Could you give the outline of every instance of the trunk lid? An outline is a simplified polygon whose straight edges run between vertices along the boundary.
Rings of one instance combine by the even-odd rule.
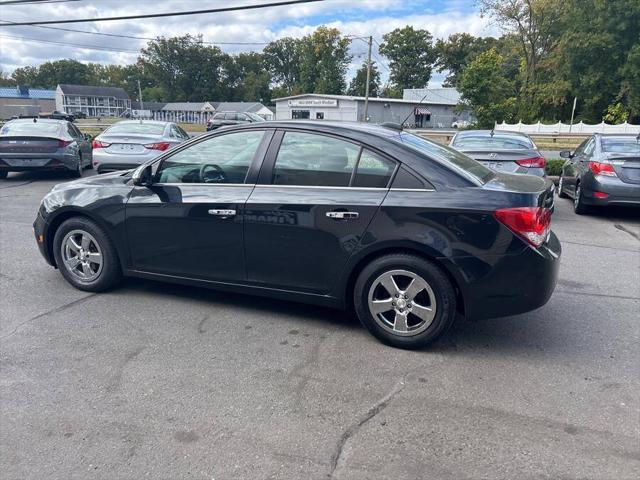
[[[149,151],[144,145],[162,142],[164,138],[162,135],[142,135],[138,134],[118,135],[107,135],[101,135],[95,139],[97,140],[110,145],[104,149],[106,152],[121,155],[142,155],[148,153]]]
[[[496,172],[495,176],[483,186],[487,189],[500,191],[517,195],[522,198],[522,205],[516,206],[524,206],[525,203],[552,210],[554,207],[554,198],[555,186],[553,182],[545,177],[539,177],[530,175],[510,174]]]
[[[466,155],[478,161],[487,167],[500,172],[512,173],[517,171],[520,167],[515,161],[541,157],[540,153],[535,149],[468,149],[470,150],[462,149],[461,151]]]
[[[36,154],[47,153],[55,153],[60,147],[60,139],[47,137],[33,136],[4,136],[0,138],[0,155],[38,153]]]
[[[640,154],[626,154],[616,153],[606,155],[606,159],[613,167],[620,180],[625,183],[636,184],[640,184]]]

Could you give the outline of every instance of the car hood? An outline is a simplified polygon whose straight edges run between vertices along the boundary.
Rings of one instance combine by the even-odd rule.
[[[131,179],[131,174],[133,170],[128,170],[126,171],[120,171],[104,174],[90,176],[68,182],[57,184],[51,191],[55,191],[78,188],[102,186],[118,186],[127,184]]]

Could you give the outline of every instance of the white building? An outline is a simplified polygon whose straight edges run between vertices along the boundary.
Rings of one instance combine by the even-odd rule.
[[[73,114],[74,113],[81,112],[90,117],[120,117],[131,109],[131,101],[128,95],[124,89],[117,87],[90,86],[80,85],[58,84],[55,95],[56,105],[56,110]]]

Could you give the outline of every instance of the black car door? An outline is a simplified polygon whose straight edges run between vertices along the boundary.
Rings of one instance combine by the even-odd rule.
[[[126,226],[132,264],[135,270],[200,279],[223,281],[242,281],[246,277],[243,246],[243,207],[252,190],[259,163],[264,155],[273,130],[245,130],[240,132],[224,132],[168,154],[158,166],[153,185],[135,187],[126,206]]]
[[[248,281],[262,286],[322,293],[330,292],[350,255],[361,240],[370,222],[386,195],[389,181],[396,167],[395,161],[344,139],[326,135],[291,130],[276,133],[260,173],[259,181],[247,202],[245,218],[245,242]]]

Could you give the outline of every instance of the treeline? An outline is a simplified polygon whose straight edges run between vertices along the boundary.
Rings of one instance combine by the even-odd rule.
[[[480,125],[489,126],[495,121],[522,122],[569,120],[573,99],[577,98],[577,120],[594,123],[604,119],[609,122],[640,121],[640,3],[627,0],[479,0],[483,14],[490,17],[504,32],[499,38],[479,38],[466,33],[457,33],[444,40],[434,41],[427,28],[407,27],[396,29],[384,35],[379,50],[385,65],[373,63],[370,84],[371,96],[401,97],[403,88],[419,88],[427,85],[434,71],[447,72],[445,86],[455,86],[462,94],[464,103],[474,110]],[[270,102],[272,98],[303,93],[315,93],[365,95],[367,63],[363,62],[349,83],[346,76],[353,57],[349,52],[351,43],[360,40],[344,35],[336,29],[323,26],[301,38],[283,38],[269,44],[260,52],[229,54],[190,35],[172,38],[159,38],[149,42],[134,65],[104,65],[65,60],[47,62],[37,67],[23,67],[0,79],[4,85],[20,84],[50,88],[63,83],[121,86],[134,98],[138,97],[137,80],[141,82],[144,99],[148,101],[192,101],[213,100]],[[388,69],[388,81],[382,86],[380,68]]]

